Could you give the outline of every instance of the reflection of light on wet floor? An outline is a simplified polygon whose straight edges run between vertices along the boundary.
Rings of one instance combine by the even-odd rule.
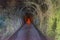
[[[18,31],[17,38],[14,40],[41,40],[41,39],[38,32],[37,31],[31,23],[29,28],[27,24],[25,24],[19,32]]]

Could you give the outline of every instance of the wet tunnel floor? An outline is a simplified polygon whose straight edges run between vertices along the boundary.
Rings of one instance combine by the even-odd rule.
[[[24,26],[14,35],[10,38],[8,39],[11,40],[46,40],[44,39],[40,36],[38,32],[33,25],[34,24],[27,25],[29,24],[24,24],[26,25],[22,25]],[[15,37],[15,35],[16,35],[16,36]]]

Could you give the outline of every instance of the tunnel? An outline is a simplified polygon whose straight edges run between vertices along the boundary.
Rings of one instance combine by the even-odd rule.
[[[2,7],[1,8],[3,8],[3,11],[1,11],[0,15],[2,18],[5,18],[5,20],[3,21],[3,23],[5,26],[4,26],[5,28],[2,27],[2,30],[4,31],[4,30],[6,30],[5,32],[6,32],[6,35],[3,35],[5,33],[3,32],[1,40],[48,40],[46,37],[43,33],[42,31],[44,31],[42,28],[43,28],[44,25],[42,25],[44,21],[43,20],[44,20],[45,15],[44,14],[48,10],[48,6],[46,4],[44,4],[44,0],[43,1],[42,0],[39,0],[40,1],[40,3],[38,1],[34,0],[33,2],[32,0],[25,0],[25,1],[24,0],[13,0],[13,1],[10,1],[8,0],[8,1],[6,1],[6,3],[9,3],[5,5],[4,3],[1,4]],[[2,4],[4,4],[3,6]],[[12,6],[12,5],[14,5]],[[2,20],[4,20],[2,19]],[[4,17],[3,16],[4,16]],[[1,22],[0,22],[1,23]],[[41,27],[42,27],[42,28]],[[41,30],[42,29],[42,30]]]
[[[24,6],[20,9],[18,10],[20,10],[19,13],[22,18],[23,22],[22,26],[10,37],[6,40],[47,40],[45,36],[41,33],[42,32],[38,30],[35,25],[37,24],[34,24],[33,20],[34,22],[34,16],[38,15],[37,14],[36,9],[35,10],[36,6],[32,4],[28,5],[30,4],[26,4],[26,6]],[[39,21],[38,19],[37,21]]]

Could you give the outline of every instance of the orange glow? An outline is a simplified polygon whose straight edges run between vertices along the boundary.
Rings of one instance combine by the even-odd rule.
[[[29,26],[31,23],[31,21],[29,17],[26,22]]]
[[[31,24],[32,18],[30,17],[25,16],[25,21],[29,26]]]

